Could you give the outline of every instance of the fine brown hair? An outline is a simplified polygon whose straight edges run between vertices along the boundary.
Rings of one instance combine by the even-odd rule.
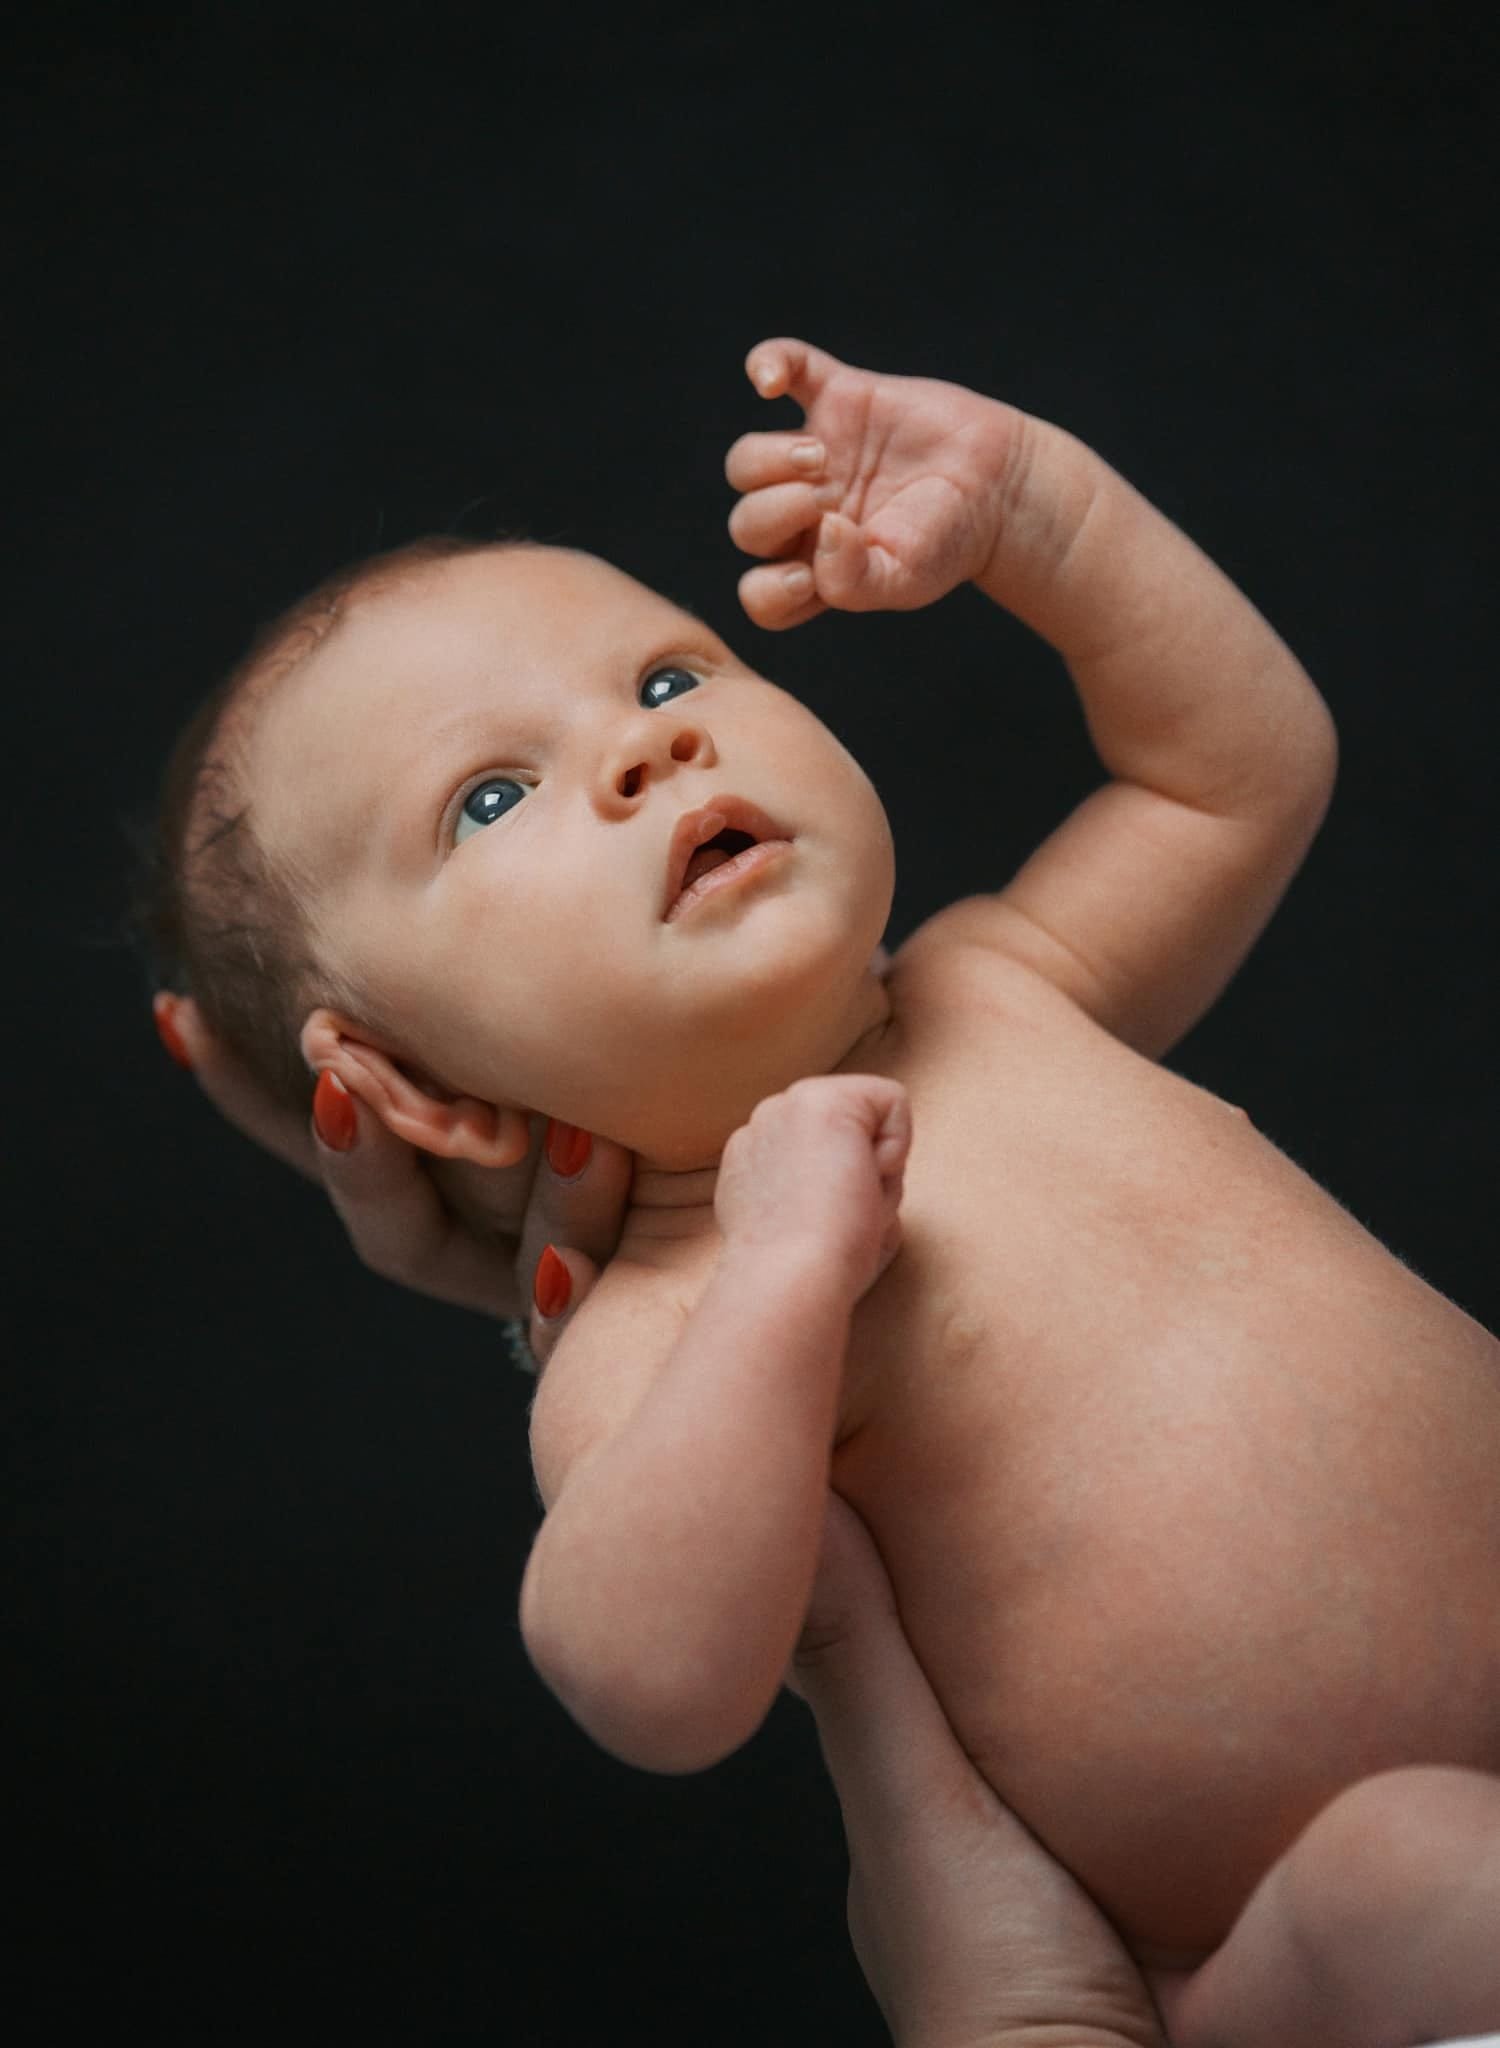
[[[357,561],[329,576],[257,632],[248,650],[198,707],[171,748],[151,823],[136,830],[136,868],[126,922],[157,987],[192,996],[211,1030],[276,1101],[306,1115],[315,1083],[300,1050],[300,1031],[310,1011],[321,1005],[342,1009],[378,1030],[381,1022],[364,992],[337,981],[316,959],[303,906],[308,880],[273,862],[257,837],[243,770],[245,746],[254,718],[276,685],[320,645],[359,596],[423,566],[461,555],[526,544],[510,538],[486,541],[431,534]]]

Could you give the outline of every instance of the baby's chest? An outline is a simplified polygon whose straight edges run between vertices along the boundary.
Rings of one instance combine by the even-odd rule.
[[[1101,1077],[1095,1047],[1040,1039],[1037,1031],[993,1026],[982,1013],[969,1029],[958,1019],[940,1018],[903,1037],[886,1071],[908,1090],[914,1131],[901,1208],[902,1249],[884,1277],[854,1310],[847,1356],[842,1436],[915,1400],[936,1427],[944,1417],[964,1435],[985,1429],[998,1404],[1010,1407],[1025,1376],[1095,1348],[1104,1291],[1138,1260],[1153,1203],[1160,1222],[1162,1201],[1141,1187],[1141,1162],[1179,1144],[1169,1115],[1131,1069]]]

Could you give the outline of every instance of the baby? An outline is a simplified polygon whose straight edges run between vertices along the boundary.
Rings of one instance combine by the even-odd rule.
[[[1157,1063],[1224,988],[1294,875],[1327,806],[1336,752],[1328,710],[1290,652],[1225,576],[1101,460],[1058,428],[952,385],[870,374],[783,339],[748,359],[759,392],[800,402],[805,429],[746,435],[728,456],[745,611],[771,629],[832,609],[916,608],[971,580],[1064,656],[1108,777],[999,892],[951,904],[907,939],[883,979],[871,964],[893,899],[892,839],[871,783],[826,727],[682,610],[594,557],[524,544],[407,551],[327,586],[264,636],[180,747],[168,794],[175,927],[199,1006],[270,1087],[305,1102],[308,1070],[331,1072],[400,1136],[439,1159],[511,1164],[542,1113],[613,1139],[639,1156],[620,1248],[540,1377],[531,1440],[546,1515],[525,1572],[520,1623],[537,1670],[598,1742],[633,1764],[670,1773],[707,1767],[750,1737],[774,1700],[805,1615],[830,1485],[873,1532],[910,1640],[961,1743],[993,1788],[1114,1919],[1183,2039],[1253,2038],[1273,2003],[1272,1894],[1313,1839],[1332,1901],[1370,1834],[1309,1828],[1347,1788],[1383,1772],[1369,1806],[1389,1835],[1467,1842],[1500,1786],[1500,1344],[1385,1251],[1232,1108]],[[1467,1906],[1500,1925],[1500,1853]]]

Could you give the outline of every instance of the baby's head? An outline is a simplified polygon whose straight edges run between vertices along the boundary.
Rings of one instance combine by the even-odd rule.
[[[870,963],[889,914],[895,868],[887,819],[867,776],[814,714],[748,669],[697,619],[594,556],[544,546],[436,541],[375,558],[322,586],[266,630],[180,739],[164,783],[155,933],[210,1024],[280,1099],[306,1107],[313,1070],[329,1067],[406,1138],[437,1154],[506,1164],[526,1149],[528,1110],[608,1135],[661,1166],[702,1165],[764,1095],[836,1064],[870,1021]],[[724,799],[731,838],[717,853],[781,839],[734,878],[673,907],[695,814]]]

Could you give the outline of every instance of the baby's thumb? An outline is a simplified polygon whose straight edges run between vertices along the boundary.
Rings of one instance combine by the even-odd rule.
[[[547,1244],[542,1251],[532,1277],[532,1307],[528,1327],[528,1340],[538,1368],[544,1366],[576,1311],[594,1287],[602,1268],[578,1249]]]
[[[870,607],[877,601],[872,588],[870,551],[856,524],[838,513],[826,513],[821,520],[812,564],[818,598],[833,609],[856,610]]]

